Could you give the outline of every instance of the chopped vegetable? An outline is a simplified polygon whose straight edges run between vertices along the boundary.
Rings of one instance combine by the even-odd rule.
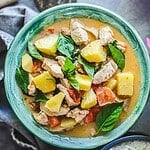
[[[106,60],[106,56],[107,56],[106,50],[102,47],[99,40],[95,40],[97,41],[94,41],[89,44],[81,50],[81,56],[86,60],[89,62],[102,62]]]
[[[111,80],[108,80],[107,84],[105,85],[112,90],[116,87],[117,83],[117,80],[113,78],[109,79]]]
[[[96,117],[98,113],[100,110],[100,108],[98,107],[94,107],[90,109],[89,112],[84,119],[84,123],[88,124],[95,121],[96,119]]]
[[[65,96],[65,94],[61,92],[60,92],[54,96],[50,98],[51,99],[47,101],[45,105],[46,109],[47,108],[52,112],[59,112],[61,105]]]
[[[69,58],[69,59],[73,59],[75,52],[74,43],[72,39],[68,36],[59,35],[57,46],[58,51]]]
[[[83,96],[83,98],[81,102],[81,108],[84,109],[88,109],[96,105],[97,103],[97,99],[95,94],[93,90],[94,89],[90,89],[90,91],[85,92]]]
[[[51,35],[43,37],[44,38],[39,39],[34,43],[38,50],[48,55],[54,55],[56,53],[57,49],[57,45],[58,35],[52,34]]]
[[[121,70],[123,70],[125,66],[125,57],[124,53],[120,50],[113,44],[108,44],[109,49],[110,53],[111,54],[113,59]]]
[[[39,53],[37,49],[30,40],[28,43],[28,51],[30,55],[34,58],[39,60],[43,60],[43,56]]]
[[[79,90],[79,86],[78,82],[74,76],[75,72],[75,67],[73,63],[70,61],[72,60],[70,60],[67,58],[66,57],[65,63],[62,68],[62,70],[65,75],[69,81],[69,82],[72,86],[73,87],[77,90]]]
[[[69,129],[74,127],[76,124],[76,123],[75,119],[71,118],[66,118],[62,119],[61,123],[61,127],[66,128],[64,129]]]
[[[52,116],[50,117],[49,118],[49,123],[51,128],[58,127],[56,126],[60,125],[61,122],[60,121],[58,118],[59,117]]]
[[[23,55],[22,58],[22,66],[23,70],[24,70],[31,73],[32,71],[33,64],[32,57],[27,53]]]
[[[26,72],[20,67],[16,69],[16,74],[15,75],[16,81],[18,85],[23,91],[26,95],[28,92],[29,78],[29,74]]]
[[[92,81],[92,79],[87,75],[80,74],[76,74],[75,77],[79,85],[79,90],[89,91],[91,87]]]
[[[120,95],[128,96],[132,96],[133,92],[133,87],[134,77],[132,73],[130,72],[125,72],[121,73],[118,73],[117,76],[117,94]]]
[[[35,101],[38,102],[46,102],[48,99],[45,94],[40,91],[38,91],[37,95],[35,97]]]
[[[114,103],[116,98],[114,94],[111,89],[107,87],[103,87],[99,86],[99,87],[95,89],[96,94],[99,105],[100,106],[105,106],[103,105]]]
[[[78,61],[82,66],[83,64],[84,69],[88,75],[92,78],[94,74],[94,66],[95,65],[91,64],[82,58],[79,58]]]
[[[113,103],[115,104],[111,104],[104,106],[98,114],[96,118],[96,123],[98,130],[98,132],[103,131],[111,131],[114,127],[115,126],[120,115],[123,109],[122,105],[124,104],[122,103]]]
[[[33,78],[33,81],[36,87],[37,88],[43,92],[43,93],[47,93],[55,90],[56,89],[56,85],[55,80],[49,73],[50,72],[46,71],[37,76]]]
[[[38,60],[36,60],[33,62],[32,73],[37,73],[41,71],[41,68],[42,62]]]

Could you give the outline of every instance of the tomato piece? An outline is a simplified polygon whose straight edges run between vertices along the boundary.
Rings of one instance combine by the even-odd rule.
[[[95,89],[95,91],[99,105],[99,106],[103,106],[107,104],[110,104],[115,102],[115,98],[116,98],[114,93],[113,92],[110,88],[106,87],[99,86],[99,87]]]
[[[95,108],[91,108],[89,111],[89,112],[84,119],[84,123],[87,124],[95,121],[96,119],[96,117],[98,113],[100,110],[100,108],[98,107],[93,107]]]
[[[68,92],[70,96],[74,101],[74,102],[79,103],[81,98],[81,93],[77,91],[70,87],[70,88],[67,89]]]
[[[59,117],[51,116],[53,117],[49,117],[49,123],[51,128],[53,128],[59,125],[60,125],[61,122],[60,121],[58,118]]]
[[[33,62],[32,72],[35,73],[42,71],[41,70],[41,68],[42,62],[37,60]]]

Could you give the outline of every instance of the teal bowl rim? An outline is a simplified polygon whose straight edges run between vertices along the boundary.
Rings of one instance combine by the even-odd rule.
[[[31,132],[45,142],[49,144],[63,148],[76,149],[90,149],[98,147],[103,145],[119,137],[125,133],[135,122],[138,118],[142,112],[147,101],[148,96],[150,88],[150,79],[148,75],[150,75],[150,62],[148,52],[143,42],[138,34],[134,28],[128,23],[118,15],[102,7],[89,4],[79,3],[73,3],[71,4],[65,4],[57,6],[44,11],[24,26],[18,33],[10,46],[9,50],[6,57],[5,64],[5,76],[4,80],[6,95],[11,106],[16,115],[25,127]],[[98,13],[102,12],[106,14],[111,18],[112,17],[117,20],[120,24],[124,25],[124,28],[128,28],[128,32],[126,34],[122,32],[123,35],[128,39],[128,34],[133,37],[129,40],[132,46],[133,47],[138,58],[141,70],[141,86],[138,101],[133,111],[129,117],[120,125],[110,132],[102,136],[86,138],[82,138],[68,137],[51,133],[41,126],[36,123],[33,119],[30,111],[26,107],[22,100],[21,93],[15,81],[15,72],[16,68],[19,64],[19,55],[20,57],[23,51],[19,50],[19,51],[14,50],[17,49],[17,44],[23,41],[30,37],[29,35],[33,32],[26,32],[44,16],[55,11],[59,12],[63,9],[70,12],[75,9],[81,9],[81,8],[88,12],[89,11],[98,12]],[[20,44],[19,47],[21,49],[25,49],[26,44]],[[142,51],[138,51],[139,48]],[[93,14],[92,13],[94,19],[94,12]],[[25,39],[23,38],[26,34]],[[119,25],[118,28],[119,31]],[[100,14],[103,15],[105,14]]]

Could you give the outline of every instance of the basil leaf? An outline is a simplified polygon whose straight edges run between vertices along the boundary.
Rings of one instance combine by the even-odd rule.
[[[101,131],[111,131],[114,127],[123,109],[123,103],[112,103],[114,104],[109,104],[103,107],[101,111],[98,114],[96,118],[96,124],[98,128],[98,132]]]
[[[82,66],[83,64],[84,69],[89,76],[92,77],[93,77],[94,73],[94,65],[91,64],[82,58],[79,58],[78,61]]]
[[[75,72],[75,67],[71,60],[67,58],[66,57],[65,63],[62,68],[62,70],[64,74],[69,81],[69,82],[73,88],[76,88],[74,89],[79,90],[79,84],[77,80],[76,80],[74,76]]]
[[[65,75],[65,76],[69,76],[74,74],[75,72],[75,67],[71,60],[67,58],[66,57],[65,63],[62,68],[62,70]]]
[[[29,41],[28,44],[28,51],[31,56],[36,59],[41,60],[43,59],[43,56],[41,55],[33,44],[33,43]]]
[[[68,77],[69,82],[73,88],[76,88],[74,89],[79,90],[79,84],[77,80],[76,80],[74,76],[69,76],[71,77]]]
[[[40,91],[38,91],[37,95],[35,97],[35,101],[38,102],[47,102],[45,101],[49,100],[45,95],[45,94]]]
[[[70,59],[71,59],[75,56],[74,55],[75,49],[74,51],[75,47],[74,49],[74,43],[72,39],[68,36],[59,35],[57,46],[58,51],[69,58]]]
[[[122,54],[122,51],[117,48],[117,47],[112,44],[108,44],[108,47],[113,59],[121,70],[123,70],[125,66],[125,56],[123,52]]]
[[[20,67],[16,69],[16,74],[15,75],[16,81],[18,85],[26,95],[28,92],[29,78],[29,74]]]

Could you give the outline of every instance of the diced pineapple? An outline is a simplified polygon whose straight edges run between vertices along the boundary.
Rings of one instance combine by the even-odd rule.
[[[56,53],[57,49],[57,45],[58,35],[53,34],[49,36],[47,36],[36,41],[34,42],[36,43],[34,43],[38,50],[48,55],[54,55]]]
[[[65,96],[65,94],[61,92],[59,92],[59,93],[52,97],[46,102],[45,107],[47,108],[52,112],[59,112],[61,105]]]
[[[33,78],[33,81],[36,87],[37,88],[43,92],[43,93],[47,93],[55,90],[56,89],[56,85],[55,80],[49,73],[50,72],[46,71],[41,74]]]
[[[117,94],[119,95],[128,96],[132,96],[133,92],[133,87],[134,77],[132,73],[128,72],[124,72],[122,73],[118,73],[117,76]]]
[[[106,85],[108,87],[112,90],[116,87],[117,83],[117,80],[113,78],[112,78],[109,80],[108,81]]]
[[[32,71],[33,64],[32,57],[27,53],[23,55],[22,58],[22,66],[23,70],[24,70],[31,73]]]
[[[94,41],[89,44],[81,50],[81,56],[89,62],[102,62],[106,60],[106,56],[107,56],[106,50],[102,47],[99,40],[95,40],[97,41]]]
[[[71,118],[64,118],[63,120],[62,118],[61,125],[60,126],[66,129],[68,129],[73,127],[77,124],[76,123],[75,119]]]
[[[88,109],[96,105],[97,104],[97,100],[96,95],[93,90],[94,89],[90,89],[90,91],[85,92],[85,93],[82,100],[81,104],[81,108],[84,109]]]
[[[92,80],[88,75],[76,74],[76,76],[75,77],[79,84],[79,90],[89,91],[91,87]]]

